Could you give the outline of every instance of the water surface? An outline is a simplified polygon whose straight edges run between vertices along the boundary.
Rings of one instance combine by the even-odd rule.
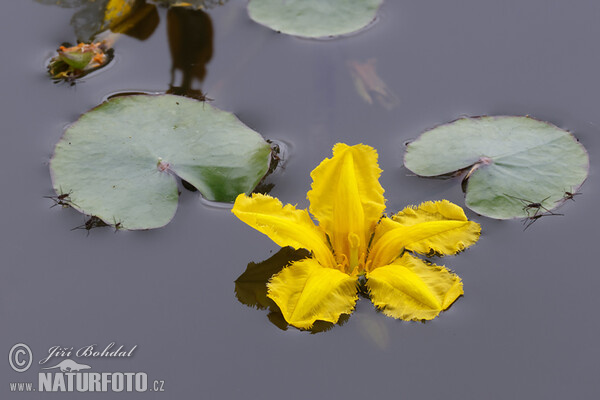
[[[23,0],[6,3],[0,17],[4,58],[2,65],[2,160],[0,304],[0,351],[6,354],[14,343],[24,342],[33,350],[35,361],[31,370],[18,375],[5,361],[0,363],[2,398],[42,398],[39,394],[9,393],[9,382],[37,380],[38,361],[49,347],[115,343],[138,347],[132,359],[89,359],[94,371],[143,371],[165,382],[165,393],[79,394],[77,398],[212,399],[396,398],[417,399],[596,398],[600,393],[597,376],[600,353],[597,290],[600,274],[593,251],[597,246],[597,203],[599,134],[600,52],[598,48],[600,5],[595,1],[470,1],[385,2],[376,25],[358,35],[331,41],[302,40],[273,32],[249,20],[242,0],[209,10],[200,23],[212,36],[210,53],[204,52],[205,71],[184,71],[172,57],[166,11],[160,8],[158,25],[146,40],[123,36],[116,43],[113,64],[74,86],[52,84],[43,66],[59,43],[76,40],[68,21],[74,11]],[[66,125],[114,93],[129,91],[161,92],[187,85],[208,95],[215,106],[235,113],[242,121],[268,138],[287,145],[284,168],[271,177],[272,195],[301,207],[308,207],[309,174],[337,142],[366,143],[378,149],[388,210],[396,211],[408,204],[444,198],[464,206],[459,179],[446,181],[418,179],[402,167],[403,144],[426,129],[464,115],[528,114],[572,131],[590,152],[591,172],[580,196],[560,209],[564,217],[542,218],[526,231],[518,221],[497,221],[466,212],[484,228],[480,242],[464,253],[438,261],[460,274],[466,294],[436,320],[424,324],[396,321],[376,312],[368,301],[362,299],[346,324],[315,336],[292,328],[284,332],[268,321],[265,311],[245,307],[234,296],[234,281],[251,261],[261,262],[279,249],[273,242],[234,218],[227,208],[210,206],[195,194],[184,190],[175,219],[165,228],[144,232],[116,232],[110,229],[70,230],[84,222],[83,215],[54,206],[44,196],[53,194],[47,163]],[[397,100],[389,107],[373,95],[371,105],[356,90],[350,65],[374,59],[377,74]],[[63,394],[44,394],[43,399],[65,399]]]

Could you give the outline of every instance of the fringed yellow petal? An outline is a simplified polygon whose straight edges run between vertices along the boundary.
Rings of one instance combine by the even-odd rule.
[[[326,235],[315,225],[306,210],[298,210],[290,204],[284,205],[277,199],[263,194],[253,194],[251,198],[241,193],[236,199],[232,211],[239,219],[266,235],[281,247],[290,246],[296,249],[304,248],[312,252],[314,257],[325,267],[335,268],[336,264],[328,244]]]
[[[421,203],[419,206],[409,206],[391,217],[394,221],[406,226],[414,225],[418,223],[445,220],[467,221],[468,220],[462,208],[446,200],[442,200],[440,201],[429,201]]]
[[[351,313],[358,298],[357,291],[357,278],[343,273],[336,269],[324,268],[314,259],[305,259],[293,263],[272,277],[268,285],[268,295],[279,307],[285,319],[289,324],[302,329],[310,329],[316,321],[320,320],[333,323],[337,323],[341,314],[347,314]]]
[[[347,259],[348,268],[346,272],[352,271],[364,257],[370,237],[385,207],[384,191],[378,180],[381,171],[377,163],[377,152],[371,147],[361,144],[352,147],[338,142],[333,149],[333,158],[324,160],[311,174],[313,180],[312,189],[307,196],[311,202],[310,211],[319,221],[322,228],[329,234],[336,257],[338,263],[343,264]]]
[[[419,259],[406,254],[391,264],[379,268],[367,274],[367,284],[373,304],[380,309],[385,315],[404,320],[430,320],[434,318],[442,311],[448,308],[463,292],[461,279],[442,266],[430,265]]]
[[[416,208],[407,208],[393,217],[394,220],[384,218],[377,227],[375,233],[367,266],[367,270],[372,270],[380,266],[388,264],[405,250],[417,252],[423,254],[434,253],[443,255],[454,254],[461,251],[475,243],[479,238],[481,229],[479,224],[468,220],[461,208],[445,200],[438,202],[427,202]]]

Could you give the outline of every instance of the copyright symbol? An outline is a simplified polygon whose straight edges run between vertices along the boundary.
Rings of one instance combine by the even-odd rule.
[[[31,349],[24,343],[19,343],[14,345],[11,349],[9,353],[9,363],[12,368],[17,372],[23,372],[29,369],[30,365],[31,367],[33,357]]]

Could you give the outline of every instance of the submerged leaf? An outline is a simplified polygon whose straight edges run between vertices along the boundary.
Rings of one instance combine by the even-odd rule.
[[[493,218],[504,219],[523,217],[530,218],[559,206],[567,198],[566,194],[575,192],[587,177],[589,162],[586,150],[570,133],[551,124],[528,117],[502,116],[487,116],[472,118],[464,118],[429,130],[407,146],[404,163],[407,168],[421,176],[439,176],[462,170],[469,170],[463,182],[466,193],[466,205],[476,212]],[[532,204],[542,206],[535,209]]]
[[[96,34],[106,29],[107,27],[104,23],[104,17],[106,8],[109,0],[97,0],[99,1],[90,2],[73,14],[70,23],[74,30],[78,41],[83,42],[88,42],[93,40]]]
[[[217,109],[203,102],[172,95],[150,96],[137,95],[113,98],[85,114],[75,123],[69,127],[57,145],[50,167],[56,193],[69,193],[72,207],[84,213],[97,216],[109,224],[118,224],[125,229],[147,229],[163,226],[171,220],[177,207],[178,193],[176,176],[193,185],[209,200],[232,202],[239,193],[250,193],[269,168],[270,147],[259,134],[242,124],[234,115]]]
[[[248,12],[251,19],[276,31],[295,36],[314,38],[327,37],[348,34],[359,30],[365,27],[375,19],[377,11],[383,0],[251,0],[248,5]]]

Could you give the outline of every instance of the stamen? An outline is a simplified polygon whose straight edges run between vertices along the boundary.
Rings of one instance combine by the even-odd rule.
[[[346,268],[348,265],[348,260],[345,254],[341,254],[342,261],[341,262],[337,264],[337,268],[342,272],[343,272],[347,273]]]

